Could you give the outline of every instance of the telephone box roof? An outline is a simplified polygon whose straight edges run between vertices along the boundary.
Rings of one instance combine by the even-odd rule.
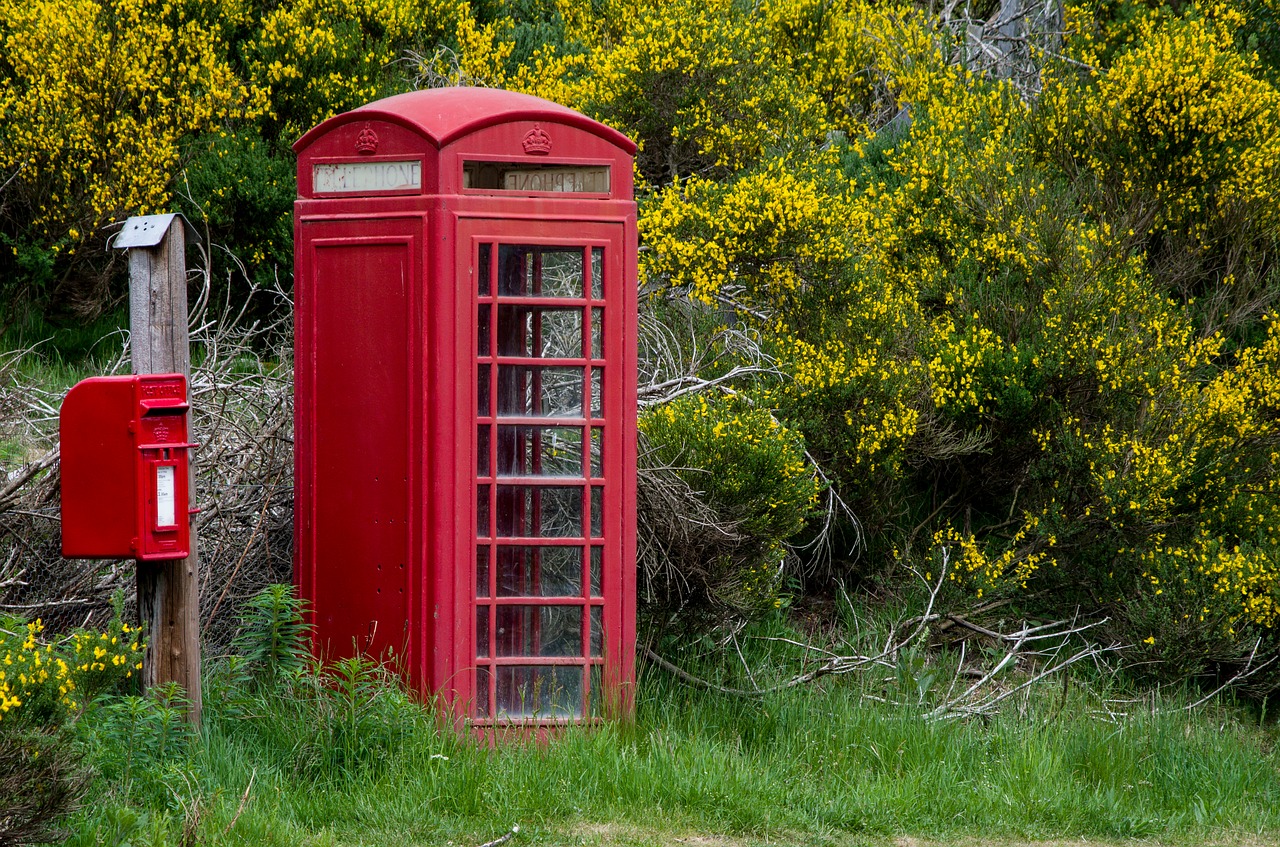
[[[333,117],[310,130],[292,146],[299,153],[316,139],[339,125],[360,120],[379,119],[403,125],[419,133],[440,148],[463,136],[495,124],[520,120],[545,121],[573,126],[603,138],[633,156],[637,146],[622,133],[569,108],[535,96],[496,89],[472,87],[451,87],[410,92],[385,98]]]

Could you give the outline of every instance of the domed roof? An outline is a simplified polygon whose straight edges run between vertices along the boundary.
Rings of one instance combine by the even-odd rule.
[[[301,151],[316,138],[338,125],[357,120],[380,119],[403,125],[423,135],[440,148],[456,139],[494,124],[522,120],[554,122],[576,127],[605,139],[631,155],[635,153],[636,145],[622,133],[569,108],[535,96],[502,90],[476,87],[450,87],[409,92],[378,100],[329,119],[308,132],[293,145],[294,151]]]

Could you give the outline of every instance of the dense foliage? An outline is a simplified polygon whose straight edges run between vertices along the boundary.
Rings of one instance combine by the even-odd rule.
[[[829,564],[793,558],[809,592],[860,581],[894,590],[910,567],[948,575],[952,603],[1000,594],[1057,615],[1076,608],[1106,616],[1138,666],[1171,675],[1195,674],[1273,644],[1280,611],[1280,271],[1280,109],[1275,11],[1264,3],[1190,3],[1173,8],[1126,0],[1071,0],[1050,16],[981,22],[863,0],[639,0],[530,0],[514,4],[436,0],[288,0],[263,6],[230,0],[208,5],[137,0],[47,0],[34,6],[0,0],[0,289],[46,311],[110,303],[101,245],[113,219],[177,202],[263,279],[289,267],[290,140],[324,116],[415,84],[500,84],[563,102],[615,126],[640,141],[642,280],[652,304],[679,300],[702,315],[694,347],[728,327],[755,344],[716,358],[716,377],[732,371],[736,354],[752,364],[701,399],[650,409],[643,420],[656,457],[708,482],[689,485],[759,539],[758,554],[735,562],[731,582],[777,599],[781,543],[803,541],[824,486],[851,508],[830,531],[846,543]],[[738,482],[744,461],[763,463],[749,490]]]

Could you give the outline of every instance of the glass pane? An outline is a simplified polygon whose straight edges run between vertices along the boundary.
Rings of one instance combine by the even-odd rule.
[[[477,532],[479,537],[489,537],[490,529],[489,485],[479,485],[477,488]]]
[[[591,531],[591,537],[602,537],[603,513],[603,488],[594,486],[591,490],[591,513],[590,517]]]
[[[590,401],[591,415],[594,417],[600,417],[602,413],[603,369],[599,368],[594,368],[591,372],[591,394]]]
[[[600,247],[596,247],[592,249],[592,261],[591,265],[592,279],[592,289],[591,296],[595,299],[603,299],[604,295],[603,288],[603,268],[604,250]]]
[[[477,367],[477,412],[479,416],[484,417],[491,415],[490,392],[490,366],[482,364]]]
[[[590,618],[591,622],[590,641],[590,657],[598,657],[602,656],[603,634],[603,607],[597,606],[593,606],[591,610]]]
[[[489,476],[490,442],[490,425],[482,424],[477,429],[477,474],[482,477]]]
[[[485,302],[478,305],[477,318],[477,354],[482,357],[487,357],[491,355],[491,339],[490,335],[491,325],[491,306]]]
[[[582,428],[576,427],[498,426],[498,472],[500,476],[582,477],[583,473]]]
[[[591,328],[591,357],[598,359],[603,358],[604,309],[596,307],[592,309]]]
[[[492,258],[492,244],[480,244],[478,250],[478,258],[476,272],[477,290],[480,296],[489,296]]]
[[[514,305],[498,305],[498,354],[504,356],[518,356],[548,358],[570,358],[581,359],[583,355],[582,309],[545,309]]]
[[[508,666],[497,668],[497,716],[510,719],[519,718],[548,719],[581,718],[582,711],[583,669],[579,666]]]
[[[510,416],[565,417],[580,417],[582,409],[582,372],[580,368],[503,365],[498,369],[498,414]]]
[[[487,598],[489,595],[489,564],[490,552],[488,546],[477,548],[476,563],[476,596],[482,598]]]
[[[504,537],[574,537],[583,535],[582,490],[580,486],[563,486],[499,485],[497,492],[498,535]]]
[[[582,655],[582,608],[578,606],[530,606],[496,606],[496,621],[497,655],[502,656],[574,657]]]
[[[602,564],[603,552],[601,547],[592,547],[590,551],[590,578],[591,596],[596,597],[602,596]]]
[[[476,611],[476,657],[485,658],[489,656],[489,606],[477,606]]]
[[[482,718],[490,717],[490,670],[486,667],[481,667],[476,669],[476,681],[475,696],[476,716]]]
[[[578,248],[546,248],[524,245],[501,245],[499,251],[499,269],[498,292],[499,296],[535,296],[580,298],[584,296],[583,252]]]
[[[594,427],[589,431],[591,432],[590,457],[591,464],[590,471],[592,477],[601,477],[603,474],[602,467],[603,457],[602,453],[603,447],[603,430],[599,427]]]
[[[589,707],[591,716],[599,716],[603,714],[604,693],[603,676],[603,665],[594,663],[589,670]]]
[[[520,546],[497,548],[498,582],[497,591],[499,596],[575,596],[581,594],[582,564],[582,549],[577,547],[547,547]]]

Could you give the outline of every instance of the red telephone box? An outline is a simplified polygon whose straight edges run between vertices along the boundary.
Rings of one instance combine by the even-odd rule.
[[[362,652],[394,661],[423,694],[437,694],[454,715],[477,724],[565,722],[630,707],[635,646],[636,221],[632,184],[633,143],[620,133],[567,108],[530,96],[488,89],[454,88],[400,94],[333,117],[297,141],[299,198],[296,203],[296,578],[312,612],[316,651],[331,658]]]

